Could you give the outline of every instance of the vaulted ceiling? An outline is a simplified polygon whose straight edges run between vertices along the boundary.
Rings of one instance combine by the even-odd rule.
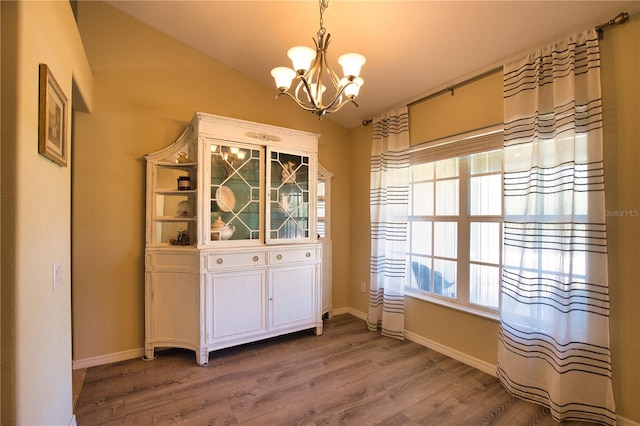
[[[361,74],[365,81],[358,99],[360,106],[346,105],[342,110],[326,117],[349,129],[390,109],[502,64],[525,52],[574,33],[605,23],[622,11],[630,12],[632,20],[640,18],[640,1],[364,1],[332,0],[324,14],[324,25],[332,37],[328,53],[331,65],[338,71],[337,58],[343,53],[356,52],[368,58]],[[286,54],[289,48],[296,45],[313,46],[313,40],[319,27],[319,7],[317,1],[127,1],[111,0],[111,5],[270,87],[277,93],[270,71],[274,66],[291,66]],[[278,102],[293,102],[282,97]]]

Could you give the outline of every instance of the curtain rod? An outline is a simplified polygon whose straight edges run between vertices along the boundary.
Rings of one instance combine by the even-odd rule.
[[[606,27],[622,24],[628,21],[630,15],[626,12],[621,12],[612,19],[605,23],[597,26],[596,25],[595,29],[598,34],[598,39],[602,40],[604,36],[603,31]]]
[[[441,95],[445,93],[451,93],[451,96],[453,96],[455,90],[466,85],[474,82],[494,74],[503,70],[502,64],[501,66],[494,68],[465,80],[450,86],[444,88],[438,91],[416,100],[411,102],[406,106],[411,106]]]
[[[444,88],[438,91],[411,102],[406,105],[409,107],[424,101],[441,95],[445,93],[449,93],[453,96],[456,89],[479,80],[483,78],[487,77],[496,73],[502,71],[503,67],[502,65],[482,73],[465,80]],[[372,123],[373,119],[362,120],[362,125],[366,126]]]
[[[449,92],[450,92],[453,97],[455,89],[471,83],[493,74],[502,70],[503,66],[502,65],[480,74],[458,83],[435,92],[412,102],[406,106],[411,106],[416,104],[443,94]],[[595,29],[598,34],[599,39],[603,39],[603,31],[606,27],[622,24],[628,21],[630,15],[626,12],[621,12],[612,19],[605,23],[595,27]],[[366,126],[372,123],[373,119],[362,120],[362,125]]]

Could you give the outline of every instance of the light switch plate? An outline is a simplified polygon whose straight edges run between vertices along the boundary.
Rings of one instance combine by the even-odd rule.
[[[61,261],[53,264],[53,289],[55,290],[62,285],[63,281],[63,264]]]

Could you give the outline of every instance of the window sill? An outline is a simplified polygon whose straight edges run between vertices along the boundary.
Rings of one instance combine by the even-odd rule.
[[[456,302],[450,301],[440,297],[432,296],[419,292],[408,289],[405,289],[405,296],[435,304],[481,317],[500,322],[500,312],[493,312],[470,306],[462,305]]]

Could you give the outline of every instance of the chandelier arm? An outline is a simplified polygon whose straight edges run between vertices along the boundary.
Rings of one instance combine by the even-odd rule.
[[[319,66],[318,61],[319,63],[319,56],[320,58],[319,52],[321,52],[322,48],[322,44],[323,40],[322,36],[319,31],[317,35],[317,40],[313,38],[312,39],[315,45],[316,49],[316,55],[313,60],[309,68],[309,69],[305,75],[307,75],[311,73],[311,71]]]
[[[322,107],[316,101],[316,100],[312,94],[311,86],[306,78],[311,76],[313,69],[309,69],[311,70],[305,75],[301,75],[297,77],[301,80],[296,87],[295,93],[295,97],[301,104],[299,93],[300,87],[303,86],[306,91],[309,102],[313,107],[311,110],[315,109],[319,109]]]
[[[297,98],[287,91],[283,91],[276,94],[276,99],[281,95],[285,95],[291,98],[298,106],[307,111],[312,112],[316,111],[318,107],[310,107],[300,102]]]
[[[352,103],[357,107],[359,106],[357,102],[353,99],[351,99],[347,98],[337,105],[330,110],[328,109],[325,111],[328,113],[333,113],[338,111],[343,108],[346,104]]]
[[[319,104],[319,107],[323,108],[322,98],[323,92],[322,87],[323,89],[323,69],[322,65],[320,65],[317,70],[317,74],[316,93],[315,93],[317,104]],[[322,59],[324,56],[324,51],[323,51],[319,53],[321,54],[320,64],[322,64]]]
[[[330,34],[328,34],[325,42],[322,56],[321,60],[325,67],[336,90],[340,87],[340,79],[338,75],[332,68],[329,64],[327,60],[326,50],[327,50],[330,40]]]
[[[342,96],[347,86],[353,83],[349,81],[345,86],[341,87],[332,100],[329,104],[325,109],[332,110],[329,112],[334,112],[338,110],[345,104],[351,102],[355,103],[353,98],[347,97],[343,101]],[[337,108],[333,109],[336,104],[339,106]],[[357,107],[357,102],[356,105]]]

